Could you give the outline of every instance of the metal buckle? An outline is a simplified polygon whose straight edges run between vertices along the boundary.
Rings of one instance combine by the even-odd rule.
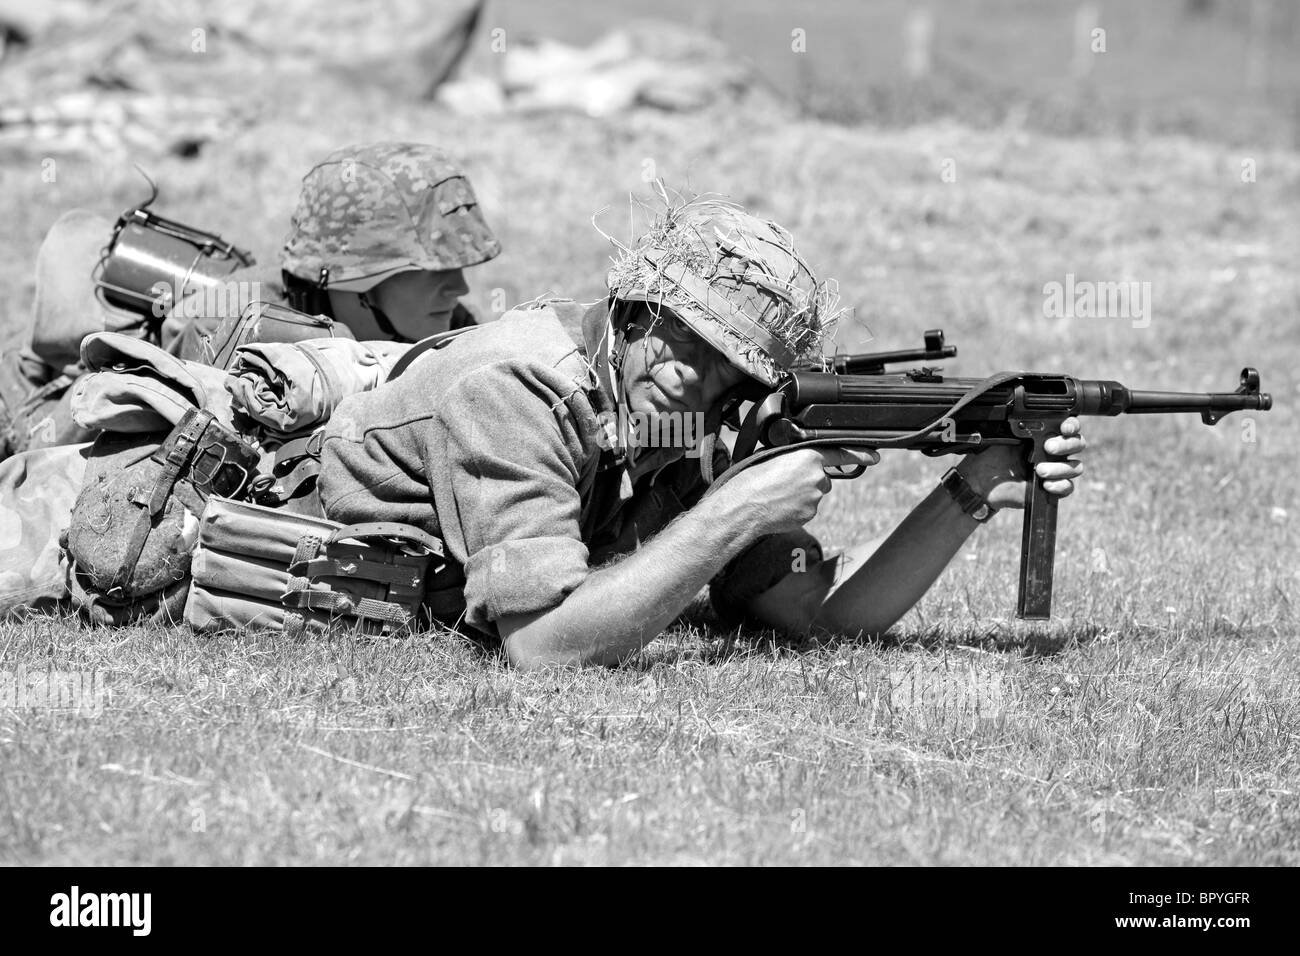
[[[237,496],[250,481],[249,471],[243,465],[228,458],[231,450],[225,442],[215,441],[198,448],[190,465],[191,483],[202,492],[228,498]]]

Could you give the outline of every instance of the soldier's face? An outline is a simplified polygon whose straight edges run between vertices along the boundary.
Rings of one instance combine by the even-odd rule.
[[[667,412],[695,412],[706,413],[720,401],[725,393],[745,379],[744,373],[734,367],[715,349],[697,335],[671,311],[660,308],[653,315],[648,307],[642,306],[630,321],[627,334],[629,344],[625,354],[622,377],[630,411],[651,414]]]
[[[469,291],[461,269],[441,271],[414,271],[399,273],[384,280],[368,295],[373,304],[382,310],[398,331],[408,338],[416,340],[448,329],[452,313],[460,297]]]

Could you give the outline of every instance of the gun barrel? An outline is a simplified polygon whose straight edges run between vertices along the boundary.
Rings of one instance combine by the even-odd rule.
[[[1270,410],[1272,406],[1271,394],[1260,392],[1260,374],[1255,368],[1247,367],[1242,370],[1239,389],[1231,393],[1185,393],[1120,389],[1124,394],[1122,411],[1131,414],[1155,414],[1189,412],[1199,412],[1205,424],[1214,425],[1225,415],[1238,410]],[[1117,383],[1095,383],[1101,385]]]
[[[1189,393],[1154,391],[1130,390],[1127,414],[1155,414],[1185,412],[1253,410],[1269,410],[1273,404],[1269,393]]]

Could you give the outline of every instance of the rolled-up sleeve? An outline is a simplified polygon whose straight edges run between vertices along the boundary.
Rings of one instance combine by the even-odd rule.
[[[562,395],[512,364],[482,366],[465,374],[444,395],[425,433],[424,464],[443,536],[453,554],[464,555],[466,622],[481,628],[505,615],[531,614],[560,604],[588,575],[588,550],[580,535],[581,500],[578,489],[584,451],[576,423]]]

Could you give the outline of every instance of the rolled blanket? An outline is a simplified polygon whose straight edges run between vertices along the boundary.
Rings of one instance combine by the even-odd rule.
[[[226,385],[236,408],[266,427],[272,438],[293,435],[315,428],[327,420],[344,397],[373,389],[384,382],[396,361],[411,347],[407,344],[381,341],[359,342],[348,339],[334,338],[291,343],[255,343],[238,348]]]

